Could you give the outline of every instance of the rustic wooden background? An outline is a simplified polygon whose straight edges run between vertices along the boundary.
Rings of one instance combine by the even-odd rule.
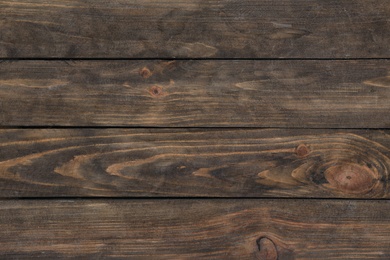
[[[0,0],[0,259],[46,258],[103,259],[254,259],[273,260],[296,259],[390,259],[390,2],[385,0],[114,0]]]

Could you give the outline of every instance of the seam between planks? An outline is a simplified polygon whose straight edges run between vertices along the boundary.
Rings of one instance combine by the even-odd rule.
[[[218,197],[209,196],[201,197],[197,196],[195,197],[189,196],[173,197],[175,196],[163,197],[150,197],[146,196],[142,197],[130,197],[124,196],[120,197],[102,196],[97,197],[93,196],[91,197],[81,196],[61,197],[55,196],[57,197],[4,197],[0,198],[0,201],[13,201],[19,200],[23,201],[36,200],[56,200],[60,201],[77,200],[91,200],[95,201],[104,200],[297,200],[314,201],[318,200],[325,201],[352,201],[390,201],[390,198],[362,198],[324,197],[310,197],[312,198],[304,197],[241,197],[226,197],[228,196]]]
[[[112,57],[106,58],[98,58],[100,57],[92,58],[86,58],[88,57],[80,58],[68,58],[55,57],[51,58],[0,58],[0,62],[3,61],[128,61],[159,60],[166,60],[189,61],[243,61],[301,61],[341,61],[378,60],[389,60],[390,57],[372,58],[173,58],[175,57],[169,58],[160,57],[148,58],[116,58]]]

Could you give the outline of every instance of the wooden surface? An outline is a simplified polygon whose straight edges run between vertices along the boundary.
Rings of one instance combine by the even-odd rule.
[[[390,162],[390,131],[314,130],[291,130],[283,129],[251,130],[235,129],[229,130],[167,129],[21,129],[21,130],[0,130],[0,155],[0,197],[87,197],[94,196],[117,197],[159,197],[164,196],[187,197],[301,197],[322,198],[326,197],[345,198],[390,198],[389,182]]]
[[[154,200],[105,200],[27,201],[3,201],[0,205],[0,254],[7,259],[36,258],[41,257],[47,259],[69,258],[106,259],[250,259],[274,260],[299,259],[390,259],[390,224],[390,205],[388,201],[271,200]]]
[[[363,61],[21,61],[0,63],[0,121],[3,126],[103,126],[216,127],[254,127],[367,128],[390,128],[390,62],[386,60],[365,60]]]
[[[390,259],[390,2],[385,0],[113,0],[0,0],[0,259],[257,259],[261,260],[324,259]]]
[[[311,0],[231,0],[227,1],[211,0],[170,0],[166,1],[154,0],[131,1],[127,0],[106,1],[102,0],[57,0],[49,2],[45,0],[1,0],[0,5],[0,57],[7,58],[172,58],[366,58],[390,58],[390,20],[390,7],[387,0],[329,0],[325,1]]]

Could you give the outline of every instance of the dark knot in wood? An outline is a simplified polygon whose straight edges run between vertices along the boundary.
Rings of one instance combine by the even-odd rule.
[[[278,258],[278,254],[276,246],[272,240],[266,237],[261,237],[256,241],[258,249],[259,252],[255,255],[257,255],[257,259],[262,260],[277,260]]]
[[[302,158],[308,156],[310,152],[310,148],[304,144],[301,144],[297,146],[295,150],[295,154],[299,157]]]
[[[142,68],[139,72],[140,76],[141,76],[145,79],[146,79],[152,76],[153,73],[146,67]]]
[[[315,195],[323,196],[323,194],[328,194],[325,196],[348,197],[355,197],[380,198],[384,196],[388,196],[387,186],[390,170],[390,160],[388,149],[369,139],[355,134],[336,134],[334,135],[324,135],[315,139],[316,138],[298,140],[292,144],[290,148],[294,154],[288,154],[276,164],[271,164],[260,171],[257,176],[256,182],[267,187],[279,187],[285,189],[293,189],[298,188],[307,189],[310,185],[312,190],[319,193]],[[310,141],[310,146],[305,142]],[[301,195],[306,196],[306,191]]]
[[[152,86],[149,90],[149,92],[152,96],[157,97],[161,96],[163,95],[163,91],[162,87],[158,86]]]

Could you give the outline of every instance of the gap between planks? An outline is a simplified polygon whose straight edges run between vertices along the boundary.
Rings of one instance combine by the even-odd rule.
[[[90,58],[86,57],[78,58],[64,58],[60,57],[56,58],[25,58],[0,58],[0,62],[11,61],[358,61],[381,60],[389,60],[390,57],[370,58],[172,58],[157,57],[155,58],[117,58],[113,57],[103,58],[95,57],[97,58]]]

